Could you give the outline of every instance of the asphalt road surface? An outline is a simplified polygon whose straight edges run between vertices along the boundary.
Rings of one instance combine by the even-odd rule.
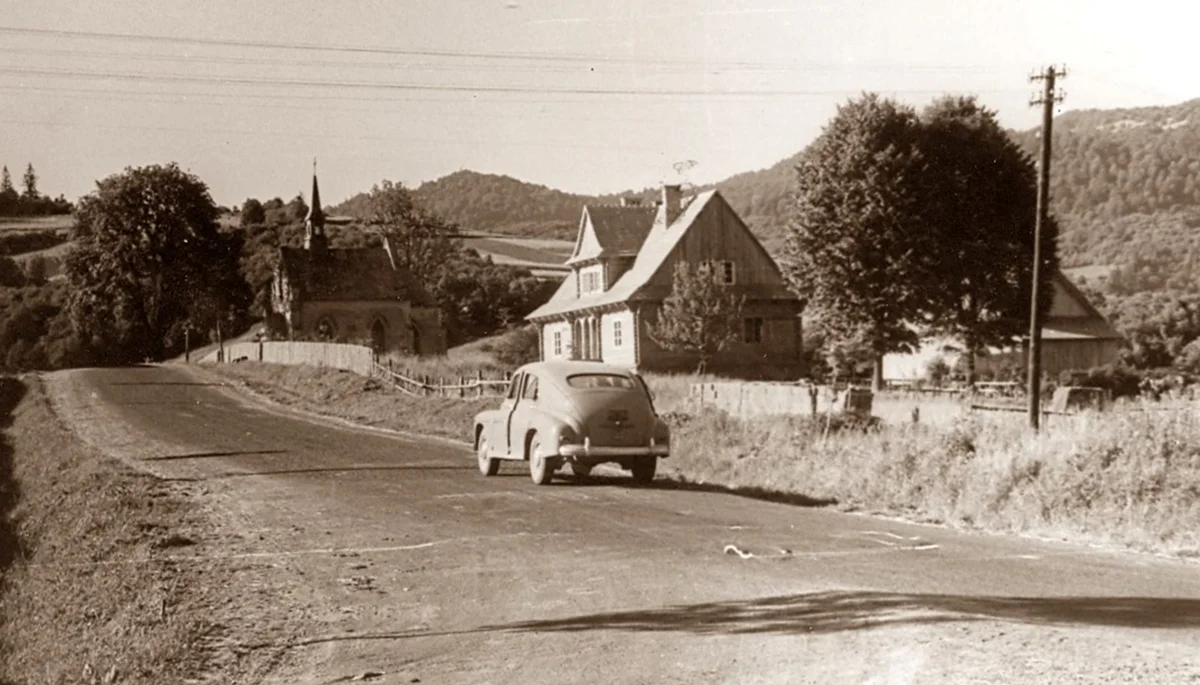
[[[640,488],[614,477],[583,485],[562,477],[546,488],[532,485],[524,464],[506,463],[498,477],[486,479],[477,472],[470,449],[445,441],[356,429],[260,405],[200,372],[179,366],[57,372],[46,379],[60,412],[86,439],[163,477],[201,484],[242,529],[231,537],[230,551],[269,565],[287,591],[293,647],[278,672],[277,683],[326,683],[370,671],[384,674],[377,682],[468,683],[997,683],[1090,682],[1200,683],[1200,564],[1019,538],[995,537],[658,485]]]

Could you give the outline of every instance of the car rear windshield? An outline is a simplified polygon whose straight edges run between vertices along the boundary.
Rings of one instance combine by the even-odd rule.
[[[576,374],[567,377],[567,382],[571,387],[587,389],[613,388],[624,389],[635,389],[634,381],[625,376],[613,374]]]

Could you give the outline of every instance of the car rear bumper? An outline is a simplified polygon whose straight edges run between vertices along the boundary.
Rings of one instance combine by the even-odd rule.
[[[613,447],[571,444],[558,447],[558,456],[569,458],[611,458],[634,457],[667,457],[669,453],[669,445],[648,445],[628,447]]]

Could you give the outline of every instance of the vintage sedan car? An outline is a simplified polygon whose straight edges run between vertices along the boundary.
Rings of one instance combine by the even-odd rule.
[[[561,465],[569,463],[574,474],[586,478],[596,464],[613,462],[630,471],[635,481],[648,482],[654,478],[658,459],[669,456],[670,428],[654,411],[650,392],[643,379],[627,368],[595,362],[557,360],[527,364],[514,373],[506,396],[498,408],[481,412],[475,417],[474,440],[480,472],[487,477],[497,474],[502,460],[528,461],[533,483],[547,485]]]

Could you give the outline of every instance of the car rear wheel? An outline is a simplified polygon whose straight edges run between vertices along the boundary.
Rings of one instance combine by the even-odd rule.
[[[542,454],[540,440],[536,434],[530,440],[528,451],[531,479],[536,485],[545,485],[550,483],[557,466],[557,460],[546,456]]]
[[[478,466],[482,475],[490,477],[498,474],[500,467],[500,460],[488,456],[489,446],[486,439],[480,437],[477,453]]]
[[[657,458],[647,458],[634,461],[630,464],[630,469],[634,481],[638,483],[649,483],[654,479],[656,472]]]

